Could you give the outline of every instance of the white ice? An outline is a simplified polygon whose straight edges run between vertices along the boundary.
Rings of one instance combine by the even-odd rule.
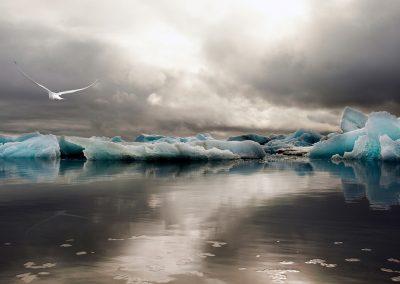
[[[345,108],[342,114],[340,127],[341,129],[344,133],[363,128],[365,125],[368,118],[365,114],[359,111],[349,107],[345,107]]]

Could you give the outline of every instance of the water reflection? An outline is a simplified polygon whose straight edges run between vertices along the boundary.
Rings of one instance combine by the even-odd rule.
[[[153,163],[145,162],[137,163],[95,162],[78,160],[40,161],[25,160],[5,161],[0,161],[0,184],[41,183],[62,183],[71,184],[111,180],[121,178],[185,178],[199,176],[225,174],[234,174],[247,175],[270,170],[292,171],[301,176],[312,175],[316,172],[325,172],[340,179],[344,197],[347,203],[360,202],[367,198],[372,209],[385,210],[394,205],[399,205],[400,199],[400,164],[373,162],[344,162],[336,163],[324,160],[281,160],[265,162],[259,161],[242,161],[175,163]]]
[[[350,203],[361,201],[366,198],[369,202],[372,209],[377,209],[381,210],[390,209],[391,206],[395,205],[399,205],[400,199],[400,165],[398,164],[374,162],[373,161],[367,162],[343,162],[336,164],[329,162],[318,161],[320,162],[311,162],[315,170],[320,170],[327,171],[341,178],[343,193],[346,201]]]
[[[397,259],[400,254],[397,243],[400,236],[398,210],[392,206],[398,204],[398,169],[397,165],[351,163],[351,164],[301,160],[285,161],[235,161],[214,163],[113,163],[60,160],[55,162],[35,162],[31,161],[1,162],[0,199],[0,282],[5,283],[210,283],[350,283],[381,283],[399,276]],[[369,210],[374,209],[392,209],[384,211]]]

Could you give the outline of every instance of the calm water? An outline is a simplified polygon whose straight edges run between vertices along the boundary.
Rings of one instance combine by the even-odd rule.
[[[400,279],[400,218],[399,202],[400,184],[400,165],[380,164],[334,164],[330,162],[289,161],[161,164],[147,163],[98,163],[77,161],[45,162],[20,161],[16,162],[0,162],[0,283],[240,283],[390,283]]]

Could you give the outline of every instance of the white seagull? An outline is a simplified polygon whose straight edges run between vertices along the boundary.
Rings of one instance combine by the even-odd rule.
[[[54,92],[49,89],[41,84],[37,82],[34,80],[21,69],[18,65],[16,61],[13,62],[16,64],[16,65],[19,72],[25,77],[34,83],[38,86],[42,88],[47,91],[50,100],[63,100],[64,98],[60,97],[65,94],[70,94],[85,90],[91,87],[97,83],[98,81],[99,80],[95,80],[94,82],[87,86],[82,88],[77,89],[69,90],[58,92]]]

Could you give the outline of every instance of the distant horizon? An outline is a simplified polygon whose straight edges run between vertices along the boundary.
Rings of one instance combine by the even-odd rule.
[[[17,136],[25,134],[33,133],[38,132],[41,134],[52,134],[58,136],[74,136],[87,137],[87,138],[96,136],[99,137],[103,136],[111,138],[120,136],[120,137],[131,140],[143,134],[146,135],[160,135],[174,137],[186,137],[195,136],[202,133],[207,133],[215,138],[222,139],[237,136],[249,134],[255,134],[265,136],[276,134],[283,134],[287,135],[288,134],[293,133],[299,130],[313,131],[319,133],[323,135],[327,135],[334,132],[340,132],[340,118],[342,114],[338,115],[338,122],[335,129],[330,131],[328,130],[324,130],[320,131],[307,128],[296,128],[285,130],[275,130],[267,129],[263,130],[251,128],[252,129],[236,130],[228,131],[224,133],[212,131],[210,132],[187,132],[182,135],[177,135],[173,133],[166,133],[161,130],[158,132],[141,132],[135,133],[134,131],[132,135],[124,135],[116,133],[115,135],[108,135],[110,136],[92,134],[84,135],[79,135],[72,133],[64,133],[61,131],[49,132],[51,131],[31,130],[19,132],[13,132],[11,131],[7,132],[0,130],[0,135],[4,135]],[[353,109],[359,110],[361,109],[354,108]]]

